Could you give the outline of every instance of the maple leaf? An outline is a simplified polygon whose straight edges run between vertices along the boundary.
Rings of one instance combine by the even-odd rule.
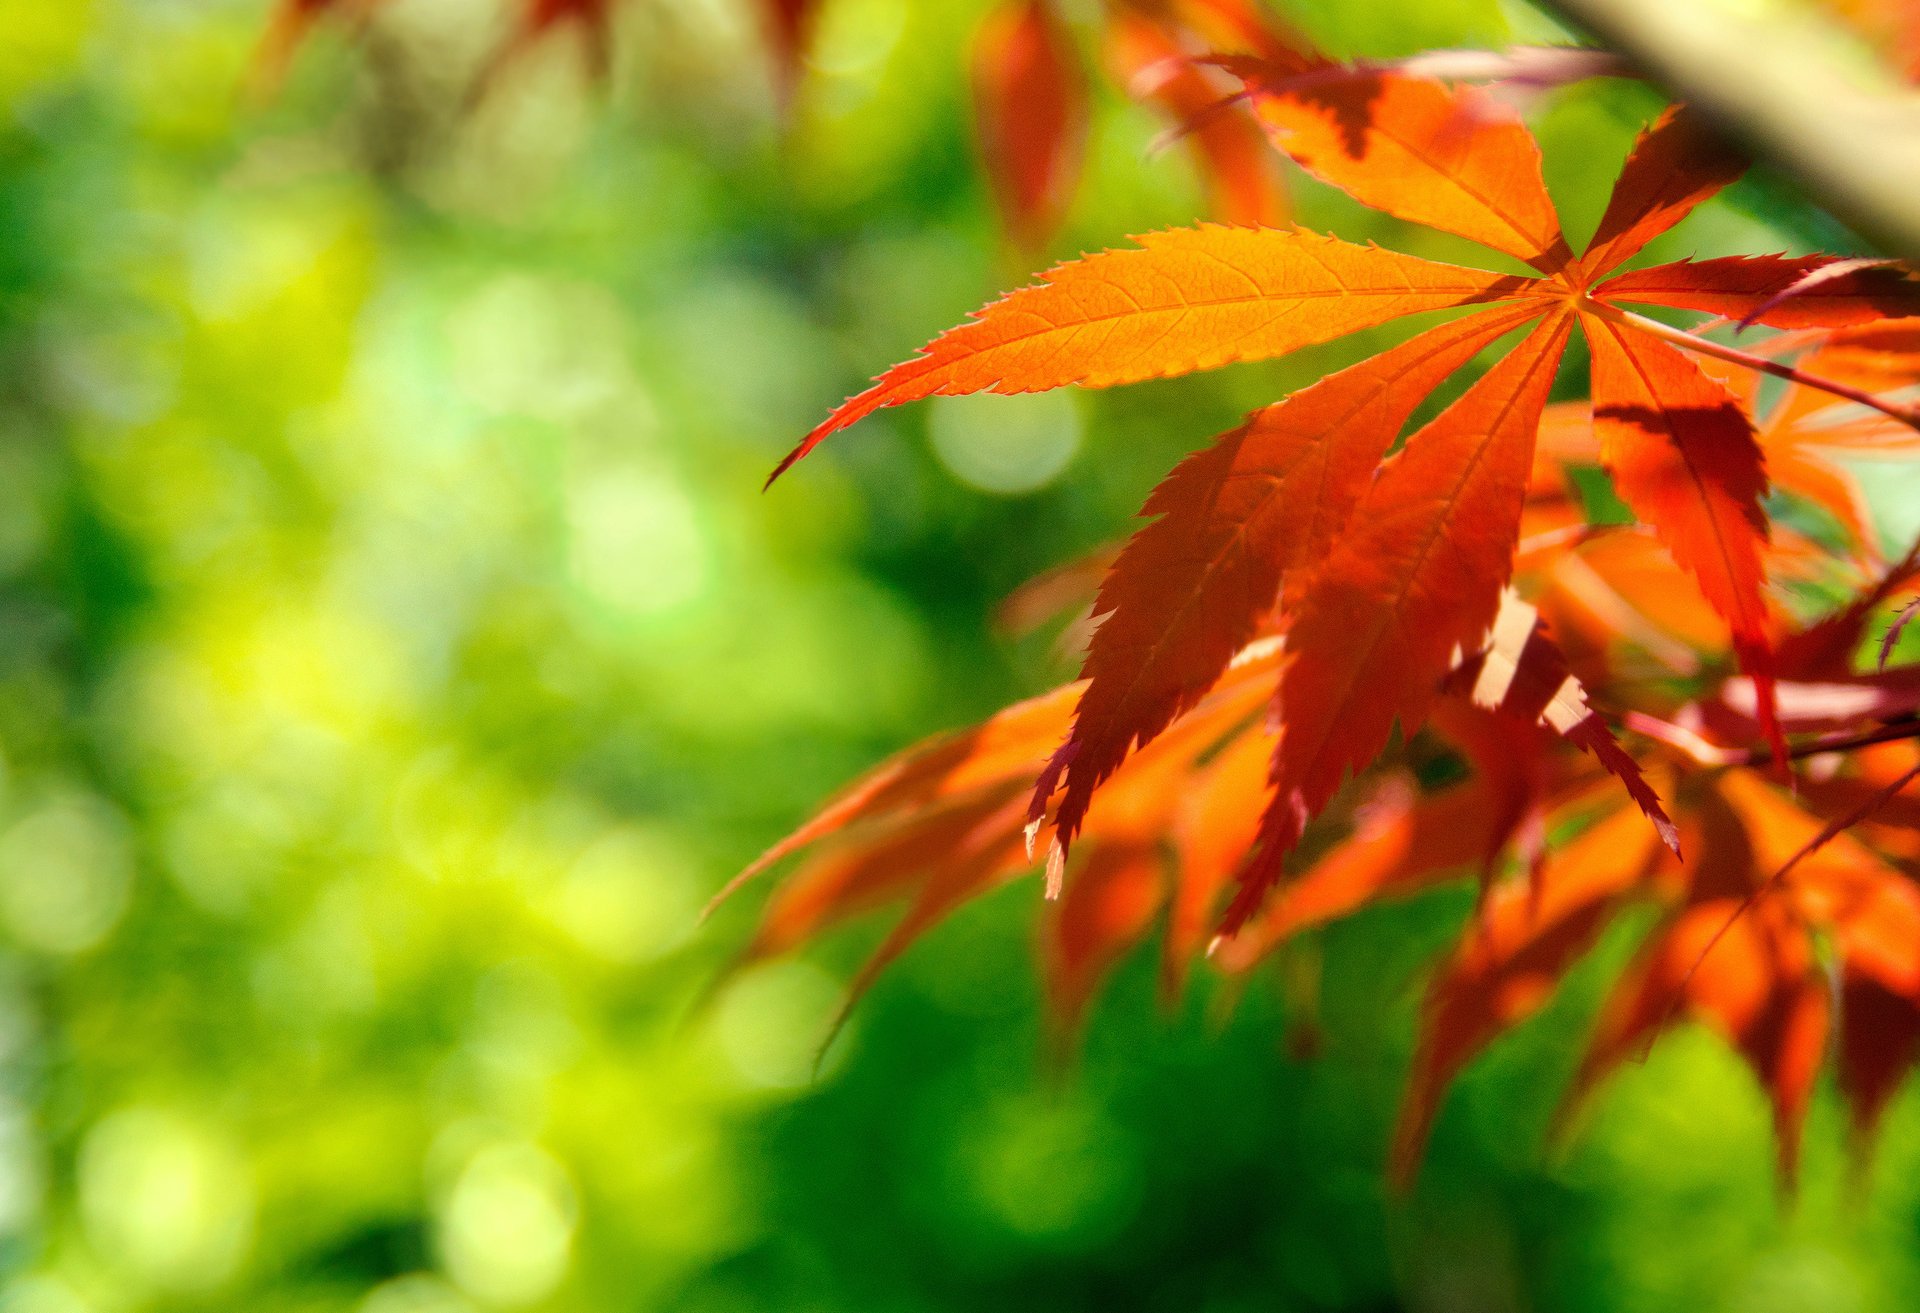
[[[1080,686],[1068,685],[1007,709],[971,730],[932,740],[885,763],[857,781],[808,822],[760,856],[713,899],[715,906],[777,863],[803,852],[809,857],[782,882],[742,960],[781,952],[848,917],[888,903],[904,902],[907,909],[859,973],[850,991],[849,1009],[889,962],[964,902],[1030,869],[1025,797],[1068,722]],[[1184,833],[1178,870],[1209,860],[1210,825],[1202,835],[1189,827],[1210,796],[1251,821],[1258,815],[1231,792],[1209,789],[1245,735],[1261,735],[1255,722],[1278,661],[1278,643],[1265,639],[1242,652],[1205,701],[1150,750],[1132,756],[1086,820],[1090,850],[1076,868],[1075,891],[1050,921],[1049,975],[1059,1019],[1076,1017],[1105,967],[1143,938],[1170,895],[1160,840],[1171,831]],[[1198,876],[1218,886],[1238,862],[1238,849],[1212,855],[1213,865]],[[1078,871],[1096,859],[1096,879],[1125,886],[1078,892]],[[1118,913],[1144,895],[1148,857],[1154,873],[1150,910],[1125,917]],[[1135,854],[1100,856],[1109,847]],[[1267,739],[1254,764],[1265,761]]]
[[[1390,1158],[1397,1180],[1410,1180],[1446,1087],[1476,1054],[1544,1006],[1559,981],[1624,907],[1651,903],[1667,910],[1607,1003],[1566,1103],[1571,1108],[1623,1060],[1639,1056],[1664,1029],[1692,1017],[1720,1031],[1751,1066],[1774,1108],[1783,1172],[1790,1179],[1808,1097],[1830,1039],[1861,1144],[1920,1051],[1920,895],[1889,851],[1909,851],[1916,806],[1898,796],[1920,773],[1911,724],[1902,738],[1856,755],[1844,771],[1787,795],[1760,773],[1765,754],[1720,759],[1720,772],[1687,775],[1670,761],[1659,772],[1676,803],[1687,863],[1657,843],[1632,811],[1607,804],[1577,767],[1536,777],[1536,805],[1551,829],[1583,828],[1531,864],[1528,879],[1495,888],[1434,974],[1423,1006],[1421,1032]],[[1479,860],[1470,844],[1486,834],[1495,801],[1477,755],[1475,777],[1410,805],[1376,836],[1363,830],[1301,873],[1216,959],[1230,971],[1245,971],[1302,932],[1379,900],[1414,893]],[[1866,633],[1869,607],[1856,604],[1775,640],[1784,671],[1794,682],[1828,671],[1834,650],[1850,647]],[[1836,955],[1831,980],[1814,950],[1822,939]],[[1649,596],[1679,580],[1647,575]]]
[[[1245,226],[1278,226],[1290,212],[1277,158],[1252,118],[1234,104],[1223,104],[1222,89],[1182,44],[1177,33],[1158,20],[1120,5],[1108,19],[1105,48],[1117,80],[1139,99],[1150,101],[1175,123],[1187,141],[1208,194],[1208,211],[1222,221]]]
[[[1831,257],[1766,255],[1681,261],[1622,274],[1594,289],[1608,301],[1645,303],[1710,313],[1738,321],[1748,320],[1781,329],[1836,328],[1870,324],[1915,313],[1911,290],[1897,273],[1885,266],[1859,267],[1795,297],[1780,297],[1835,261]]]
[[[1492,310],[1431,330],[1394,349],[1336,374],[1249,418],[1246,424],[1184,460],[1150,497],[1142,513],[1159,518],[1127,542],[1095,602],[1094,615],[1104,618],[1089,644],[1084,674],[1090,680],[1064,753],[1074,753],[1059,811],[1059,829],[1069,842],[1096,788],[1137,742],[1149,739],[1206,692],[1236,650],[1248,641],[1274,604],[1285,572],[1319,561],[1342,531],[1394,435],[1430,391],[1485,346],[1525,320],[1527,310]]]
[[[1119,553],[1119,545],[1107,545],[1036,576],[1010,594],[996,610],[995,623],[1002,631],[1017,637],[1033,632],[1049,620],[1074,607],[1090,607]]]
[[[753,952],[779,951],[830,921],[887,903],[907,909],[853,988],[966,898],[1032,868],[1034,835],[1049,831],[1042,965],[1057,1035],[1074,1029],[1111,966],[1162,925],[1162,984],[1173,994],[1207,942],[1215,966],[1238,975],[1327,922],[1462,876],[1478,878],[1481,901],[1430,986],[1391,1161],[1409,1179],[1450,1082],[1478,1052],[1533,1014],[1624,906],[1652,904],[1660,919],[1604,1010],[1566,1106],[1683,1018],[1718,1029],[1753,1070],[1775,1111],[1783,1172],[1791,1173],[1805,1108],[1829,1042],[1862,1139],[1920,1052],[1920,899],[1901,866],[1920,859],[1920,803],[1903,793],[1920,775],[1920,671],[1855,669],[1879,622],[1920,574],[1920,549],[1859,587],[1880,559],[1870,509],[1833,453],[1912,452],[1912,415],[1882,392],[1920,379],[1920,292],[1880,262],[1762,256],[1618,270],[1741,170],[1685,110],[1670,110],[1635,141],[1593,240],[1577,255],[1561,233],[1530,133],[1498,103],[1389,71],[1283,63],[1239,62],[1257,119],[1304,169],[1381,210],[1477,241],[1533,270],[1519,275],[1427,261],[1303,232],[1199,225],[1066,263],[973,316],[836,410],[774,472],[873,411],[935,395],[1116,385],[1281,354],[1422,311],[1466,312],[1263,408],[1177,465],[1146,502],[1146,524],[1102,563],[1082,681],[880,769],[755,865],[810,850],[771,906]],[[1784,331],[1755,353],[1637,315],[1635,302],[1749,319]],[[1833,553],[1763,514],[1770,463],[1783,490],[1828,510],[1846,548]],[[1768,594],[1768,572],[1820,584],[1846,574],[1849,604],[1806,624]],[[1419,406],[1448,378],[1503,342],[1500,356],[1450,405],[1397,445]],[[1591,347],[1590,402],[1547,404],[1574,331]],[[1021,599],[1029,616],[1085,598],[1095,571],[1077,562]],[[1603,470],[1636,524],[1590,524],[1578,468]],[[1399,763],[1441,749],[1465,761],[1466,779],[1428,794]],[[1765,776],[1769,763],[1819,758],[1789,794]],[[1630,755],[1597,708],[1604,704],[1645,740]],[[1761,373],[1789,381],[1778,401],[1762,404]]]
[[[1255,715],[1281,657],[1280,643],[1266,637],[1238,652],[1209,695],[1168,733],[1124,762],[1085,819],[1092,850],[1065,881],[1048,923],[1046,973],[1058,1036],[1069,1035],[1103,974],[1166,914],[1162,977],[1169,994],[1178,993],[1189,962],[1208,933],[1213,909],[1257,831],[1274,739],[1271,728]],[[1024,831],[1026,787],[1066,725],[1081,686],[1069,685],[1008,709],[971,730],[930,740],[873,770],[749,866],[714,899],[716,905],[774,864],[806,850],[815,854],[779,887],[748,950],[748,959],[788,950],[840,921],[893,902],[907,902],[907,912],[855,981],[855,997],[908,945],[962,902],[1031,867]],[[1667,819],[1538,626],[1534,610],[1509,595],[1489,646],[1461,663],[1451,680],[1446,730],[1476,764],[1474,781],[1450,794],[1427,826],[1394,844],[1381,820],[1397,803],[1376,800],[1363,808],[1369,835],[1343,848],[1345,867],[1404,882],[1422,872],[1437,878],[1476,858],[1489,870],[1502,848],[1535,818],[1554,773],[1516,738],[1534,725],[1598,755],[1617,754],[1642,803],[1663,827]],[[1345,894],[1319,900],[1313,920],[1352,911],[1373,887],[1343,875]],[[1233,949],[1256,952],[1303,921],[1270,918]],[[1324,872],[1289,887],[1288,914],[1313,906]]]
[[[1503,595],[1484,650],[1458,667],[1449,683],[1467,691],[1472,706],[1499,714],[1491,741],[1465,745],[1481,777],[1490,778],[1512,773],[1508,759],[1528,757],[1508,725],[1513,719],[1550,729],[1589,755],[1621,784],[1667,848],[1679,856],[1678,832],[1632,757],[1625,753],[1604,720],[1588,701],[1588,693],[1551,636],[1538,610],[1509,588]],[[1504,835],[1517,831],[1522,803],[1509,804]],[[1457,718],[1450,733],[1459,742],[1461,735]],[[1502,842],[1488,852],[1490,863]]]
[[[1874,995],[1882,1014],[1905,1011],[1892,1033],[1914,1029],[1920,979],[1920,893],[1898,869],[1860,842],[1830,833],[1819,853],[1809,856],[1809,843],[1821,830],[1820,820],[1752,772],[1731,772],[1701,793],[1713,833],[1681,905],[1654,935],[1607,1002],[1572,1090],[1576,1099],[1623,1060],[1636,1055],[1683,1011],[1718,1029],[1749,1063],[1773,1104],[1783,1174],[1791,1179],[1804,1115],[1833,1024],[1832,983],[1815,950],[1816,926],[1831,935],[1840,989]],[[1855,1106],[1856,1128],[1866,1131],[1905,1070],[1899,1052],[1872,1053],[1879,1043],[1870,1014],[1840,1017],[1843,1082],[1862,1099]]]
[[[1006,230],[1023,248],[1040,246],[1058,223],[1075,185],[1087,127],[1089,91],[1066,27],[1050,0],[1014,0],[985,19],[974,38],[974,104],[981,149]]]
[[[1601,454],[1623,496],[1699,580],[1758,682],[1761,729],[1781,757],[1760,572],[1766,480],[1750,424],[1736,398],[1673,347],[1683,335],[1611,303],[1613,294],[1797,324],[1848,324],[1917,304],[1914,289],[1881,269],[1859,269],[1783,302],[1768,299],[1819,262],[1768,260],[1664,267],[1602,280],[1741,170],[1682,110],[1670,111],[1635,143],[1587,254],[1574,258],[1540,177],[1539,151],[1519,120],[1485,98],[1393,74],[1355,74],[1320,83],[1248,81],[1259,118],[1308,172],[1391,214],[1468,237],[1532,265],[1543,277],[1502,277],[1295,232],[1200,228],[1150,234],[1136,250],[1109,251],[1056,267],[1043,282],[990,305],[841,407],[782,462],[774,478],[830,434],[881,408],[933,395],[1117,384],[1276,355],[1421,310],[1495,301],[1516,303],[1414,340],[1382,365],[1364,363],[1262,413],[1175,472],[1147,506],[1161,517],[1124,550],[1095,610],[1105,618],[1089,649],[1088,684],[1072,732],[1040,780],[1030,812],[1040,817],[1057,783],[1065,788],[1055,839],[1066,850],[1095,790],[1126,755],[1172,722],[1273,606],[1286,571],[1310,571],[1286,617],[1289,652],[1281,682],[1273,802],[1224,927],[1230,933],[1256,909],[1303,830],[1349,774],[1376,756],[1394,726],[1417,729],[1454,649],[1484,634],[1512,564],[1540,422],[1568,333],[1577,321],[1592,344]],[[1414,405],[1462,360],[1448,356],[1536,319],[1541,327],[1366,481]],[[1312,494],[1307,514],[1287,514],[1299,493],[1286,475],[1297,463]],[[1332,532],[1305,531],[1326,513]],[[1431,380],[1410,365],[1437,362]]]
[[[1263,134],[1237,96],[1227,95],[1234,81],[1217,67],[1222,56],[1256,57],[1269,67],[1302,70],[1329,66],[1310,41],[1253,0],[1109,0],[1106,47],[1123,86],[1158,107],[1188,143],[1210,197],[1212,214],[1223,221],[1250,226],[1282,224],[1289,210],[1285,189]]]
[[[1393,1175],[1403,1184],[1412,1177],[1445,1088],[1488,1042],[1537,1010],[1551,994],[1570,964],[1594,942],[1618,902],[1643,878],[1659,849],[1633,817],[1623,811],[1598,823],[1547,858],[1528,886],[1508,885],[1496,892],[1428,987],[1421,1040],[1415,1055],[1390,1157]]]
[[[767,481],[771,483],[830,435],[883,408],[935,396],[990,391],[1006,394],[1041,391],[1072,384],[1103,387],[1177,375],[1236,362],[1276,357],[1411,314],[1520,297],[1535,290],[1529,279],[1435,262],[1305,232],[1204,226],[1147,234],[1134,249],[1112,250],[1054,267],[1039,284],[1015,291],[931,342],[918,357],[883,373],[872,387],[842,405],[781,461]]]
[[[1881,560],[1881,545],[1870,525],[1872,516],[1852,462],[1902,460],[1920,454],[1920,433],[1881,414],[1835,398],[1831,393],[1803,386],[1791,386],[1768,408],[1761,403],[1757,376],[1728,370],[1722,379],[1737,390],[1750,411],[1759,417],[1759,434],[1772,483],[1829,514],[1869,566]],[[1901,321],[1887,322],[1818,335],[1808,351],[1804,335],[1783,335],[1783,348],[1805,350],[1799,364],[1808,373],[1875,392],[1897,391],[1920,381],[1920,326]]]
[[[1596,585],[1615,598],[1578,663],[1593,679],[1618,688],[1621,652],[1681,621],[1673,641],[1710,648],[1715,636],[1686,623],[1700,585],[1647,535],[1628,528],[1529,558],[1526,583],[1538,606],[1504,592],[1484,647],[1458,657],[1436,691],[1430,728],[1470,763],[1468,778],[1427,795],[1397,770],[1334,806],[1336,834],[1212,960],[1240,975],[1327,922],[1473,874],[1484,900],[1433,977],[1390,1159],[1397,1180],[1410,1180],[1448,1085],[1478,1053],[1540,1010],[1561,978],[1626,907],[1651,904],[1664,914],[1606,1008],[1567,1102],[1569,1108],[1666,1028],[1692,1017],[1720,1031],[1746,1060],[1776,1109],[1783,1172],[1790,1174],[1808,1093],[1830,1039],[1860,1144],[1920,1053],[1920,898],[1898,863],[1920,858],[1920,801],[1900,794],[1920,773],[1909,702],[1920,690],[1911,670],[1849,678],[1891,697],[1841,710],[1799,694],[1840,680],[1886,604],[1920,572],[1916,551],[1841,609],[1798,628],[1770,616],[1786,715],[1800,729],[1833,715],[1863,742],[1885,714],[1904,738],[1858,749],[1843,770],[1807,779],[1789,796],[1759,774],[1768,752],[1699,739],[1714,772],[1688,775],[1693,758],[1660,748],[1648,782],[1608,731],[1548,630],[1585,634]],[[1047,915],[1041,956],[1057,1037],[1072,1031],[1109,968],[1163,922],[1162,977],[1177,990],[1262,815],[1275,727],[1250,716],[1286,655],[1270,636],[1237,656],[1215,688],[1147,748],[1126,758],[1095,802],[1058,903]],[[1071,685],[885,765],[767,856],[819,848],[771,903],[753,953],[780,951],[831,922],[891,902],[908,909],[855,987],[964,898],[1029,868],[1019,831],[1022,788],[1083,691]],[[1599,459],[1591,422],[1579,406],[1556,415],[1529,475],[1531,498],[1554,499],[1564,479],[1555,462]],[[1726,711],[1743,681],[1701,659],[1690,701],[1671,715],[1736,745],[1752,745],[1754,725],[1731,726]],[[1638,808],[1679,830],[1685,865],[1601,771],[1621,773]],[[1817,939],[1839,946],[1833,983],[1812,967]],[[1678,805],[1670,823],[1655,786]],[[1511,861],[1524,878],[1493,879]]]
[[[1243,53],[1258,56],[1275,66],[1305,67],[1324,63],[1302,31],[1285,23],[1262,0],[1112,0],[1115,10],[1134,13],[1185,32],[1208,51]]]
[[[1757,678],[1760,728],[1782,760],[1786,747],[1772,709],[1772,673],[1759,558],[1767,527],[1759,502],[1767,486],[1751,425],[1735,400],[1645,321],[1622,315],[1602,297],[1622,279],[1585,290],[1738,173],[1681,111],[1671,111],[1635,143],[1589,251],[1573,262],[1543,226],[1540,194],[1529,188],[1518,202],[1482,203],[1486,180],[1415,144],[1423,140],[1411,131],[1378,130],[1393,176],[1440,174],[1399,192],[1396,212],[1487,242],[1547,269],[1574,291],[1577,317],[1593,349],[1594,414],[1601,433],[1601,456],[1627,504],[1657,531],[1731,627],[1737,651]],[[1436,515],[1430,498],[1469,496],[1485,475],[1478,463],[1434,462],[1424,487],[1416,481],[1395,496],[1391,468],[1369,492],[1380,504],[1357,516],[1363,527],[1324,564],[1291,629],[1296,656],[1283,677],[1279,698],[1284,727],[1273,773],[1277,795],[1226,930],[1244,921],[1279,874],[1279,863],[1346,773],[1377,754],[1395,720],[1408,730],[1419,723],[1440,649],[1436,626],[1453,642],[1485,619],[1506,566],[1489,562],[1462,573],[1457,550],[1432,553],[1439,542],[1484,548],[1489,536],[1509,554],[1519,531],[1518,454],[1508,457],[1505,491],[1462,520],[1454,500]],[[1350,103],[1340,97],[1302,107],[1284,99],[1273,113],[1308,140],[1316,159],[1329,150],[1330,116]],[[1430,95],[1409,100],[1412,120],[1462,158],[1469,131],[1431,106]],[[1841,279],[1830,285],[1839,307],[1750,306],[1757,314],[1856,315],[1860,289]],[[1510,169],[1521,155],[1509,124],[1488,156]],[[1362,635],[1363,664],[1379,652],[1386,659],[1357,673],[1342,634]],[[1334,153],[1340,164],[1320,171],[1340,183],[1352,160]],[[1544,396],[1525,406],[1533,424],[1541,418]],[[1393,516],[1424,512],[1423,518],[1401,525]],[[1414,435],[1405,461],[1425,445]],[[1362,173],[1369,196],[1380,184]],[[1490,426],[1476,415],[1467,431]]]
[[[1398,74],[1363,72],[1316,81],[1295,78],[1287,68],[1280,83],[1267,82],[1265,70],[1242,68],[1258,117],[1279,148],[1310,174],[1387,214],[1464,237],[1518,258],[1549,275],[1564,269],[1572,259],[1554,207],[1542,181],[1538,145],[1518,117],[1488,96]]]
[[[1696,577],[1709,603],[1729,622],[1736,651],[1759,682],[1762,729],[1781,757],[1785,747],[1773,715],[1773,663],[1769,645],[1761,557],[1768,524],[1760,502],[1769,485],[1752,423],[1734,395],[1673,346],[1604,321],[1588,330],[1593,357],[1593,409],[1603,460],[1612,473],[1615,489],[1640,520],[1654,526],[1678,563]]]
[[[1102,44],[1115,78],[1129,94],[1161,111],[1188,140],[1214,215],[1227,222],[1250,225],[1279,224],[1288,212],[1277,160],[1244,107],[1234,102],[1219,70],[1207,62],[1215,52],[1240,52],[1276,66],[1303,67],[1322,62],[1307,43],[1250,0],[1108,0],[1102,10]],[[1024,249],[1038,249],[1052,236],[1072,197],[1087,128],[1088,78],[1055,0],[1008,0],[981,25],[974,40],[975,115],[983,160],[1008,235]]]

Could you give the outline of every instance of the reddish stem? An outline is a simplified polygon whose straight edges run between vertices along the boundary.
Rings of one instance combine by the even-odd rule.
[[[1773,759],[1771,748],[1763,747],[1742,749],[1714,744],[1689,729],[1641,712],[1627,712],[1624,721],[1625,727],[1674,749],[1700,765],[1709,767],[1758,766]],[[1800,760],[1833,752],[1839,752],[1891,742],[1920,739],[1920,721],[1907,720],[1881,726],[1871,731],[1849,732],[1807,742],[1791,748],[1788,753],[1789,760]]]
[[[1920,431],[1920,406],[1891,402],[1849,384],[1806,372],[1791,364],[1715,342],[1597,299],[1581,298],[1580,311],[1615,324],[1652,335],[1681,348],[1825,392],[1877,411]]]

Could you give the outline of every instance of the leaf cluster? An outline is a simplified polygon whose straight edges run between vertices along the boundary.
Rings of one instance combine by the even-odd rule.
[[[1629,268],[1636,254],[1742,173],[1744,163],[1681,105],[1644,130],[1624,163],[1595,236],[1576,254],[1543,183],[1539,148],[1517,113],[1491,94],[1387,69],[1241,57],[1220,62],[1243,81],[1246,109],[1287,160],[1370,207],[1484,245],[1491,268],[1446,264],[1291,228],[1200,224],[1071,261],[982,309],[838,408],[774,472],[874,411],[934,396],[1116,386],[1285,354],[1420,313],[1453,317],[1265,407],[1176,466],[1144,505],[1149,522],[1103,561],[1082,680],[898,757],[861,780],[743,875],[807,854],[776,892],[749,957],[785,950],[858,912],[905,906],[854,992],[957,906],[1044,863],[1049,900],[1042,966],[1065,1034],[1116,960],[1159,928],[1170,993],[1202,954],[1230,975],[1251,970],[1305,930],[1448,879],[1478,875],[1483,898],[1434,977],[1393,1161],[1409,1174],[1446,1084],[1486,1043],[1530,1014],[1623,906],[1653,903],[1659,923],[1602,1012],[1576,1095],[1683,1016],[1722,1031],[1768,1088],[1789,1165],[1813,1080],[1830,1045],[1864,1130],[1912,1063],[1920,1036],[1920,912],[1907,801],[1920,682],[1912,670],[1856,668],[1916,575],[1914,556],[1890,563],[1846,458],[1912,458],[1912,414],[1890,394],[1920,378],[1920,288],[1884,262],[1762,255]],[[1589,347],[1588,401],[1550,405],[1573,333]],[[1491,352],[1494,361],[1435,419],[1405,432],[1429,394]],[[1632,523],[1591,523],[1581,488],[1604,479]],[[1439,751],[1466,765],[1464,781],[1427,790],[1412,764]],[[1686,331],[1644,314],[1645,305],[1715,318]],[[1721,340],[1733,322],[1776,330],[1756,347]],[[1792,591],[1844,599],[1824,615],[1785,603]]]

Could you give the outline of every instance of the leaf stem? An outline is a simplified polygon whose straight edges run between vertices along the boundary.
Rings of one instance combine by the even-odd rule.
[[[1801,744],[1790,751],[1790,757],[1795,760],[1836,752],[1847,751],[1885,743],[1916,739],[1920,739],[1920,721],[1909,720],[1891,723],[1871,731],[1842,734]],[[1748,750],[1746,765],[1758,765],[1770,759],[1770,751],[1762,747]]]
[[[1687,728],[1645,713],[1630,710],[1624,718],[1625,727],[1664,744],[1704,767],[1755,766],[1771,761],[1773,754],[1769,747],[1742,748],[1721,746],[1713,743]],[[1920,720],[1903,720],[1862,732],[1846,732],[1792,746],[1788,754],[1789,760],[1799,760],[1834,752],[1841,752],[1891,742],[1920,739]]]
[[[1611,323],[1652,335],[1681,348],[1828,393],[1879,412],[1920,431],[1920,405],[1889,401],[1843,382],[1807,372],[1794,365],[1712,341],[1600,300],[1582,297],[1579,310]]]

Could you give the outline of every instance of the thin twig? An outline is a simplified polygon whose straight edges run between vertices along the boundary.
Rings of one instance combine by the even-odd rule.
[[[1765,764],[1773,759],[1769,747],[1735,748],[1714,744],[1690,729],[1642,712],[1629,711],[1622,721],[1627,729],[1667,745],[1700,765],[1710,767],[1747,767]],[[1884,743],[1920,739],[1920,720],[1904,720],[1866,731],[1848,732],[1810,741],[1790,748],[1788,754],[1789,760],[1802,760],[1830,753],[1847,751]]]
[[[1580,310],[1603,320],[1655,336],[1684,349],[1828,393],[1877,411],[1920,431],[1920,405],[1893,402],[1843,382],[1810,373],[1790,364],[1716,342],[1600,300],[1582,297]]]

